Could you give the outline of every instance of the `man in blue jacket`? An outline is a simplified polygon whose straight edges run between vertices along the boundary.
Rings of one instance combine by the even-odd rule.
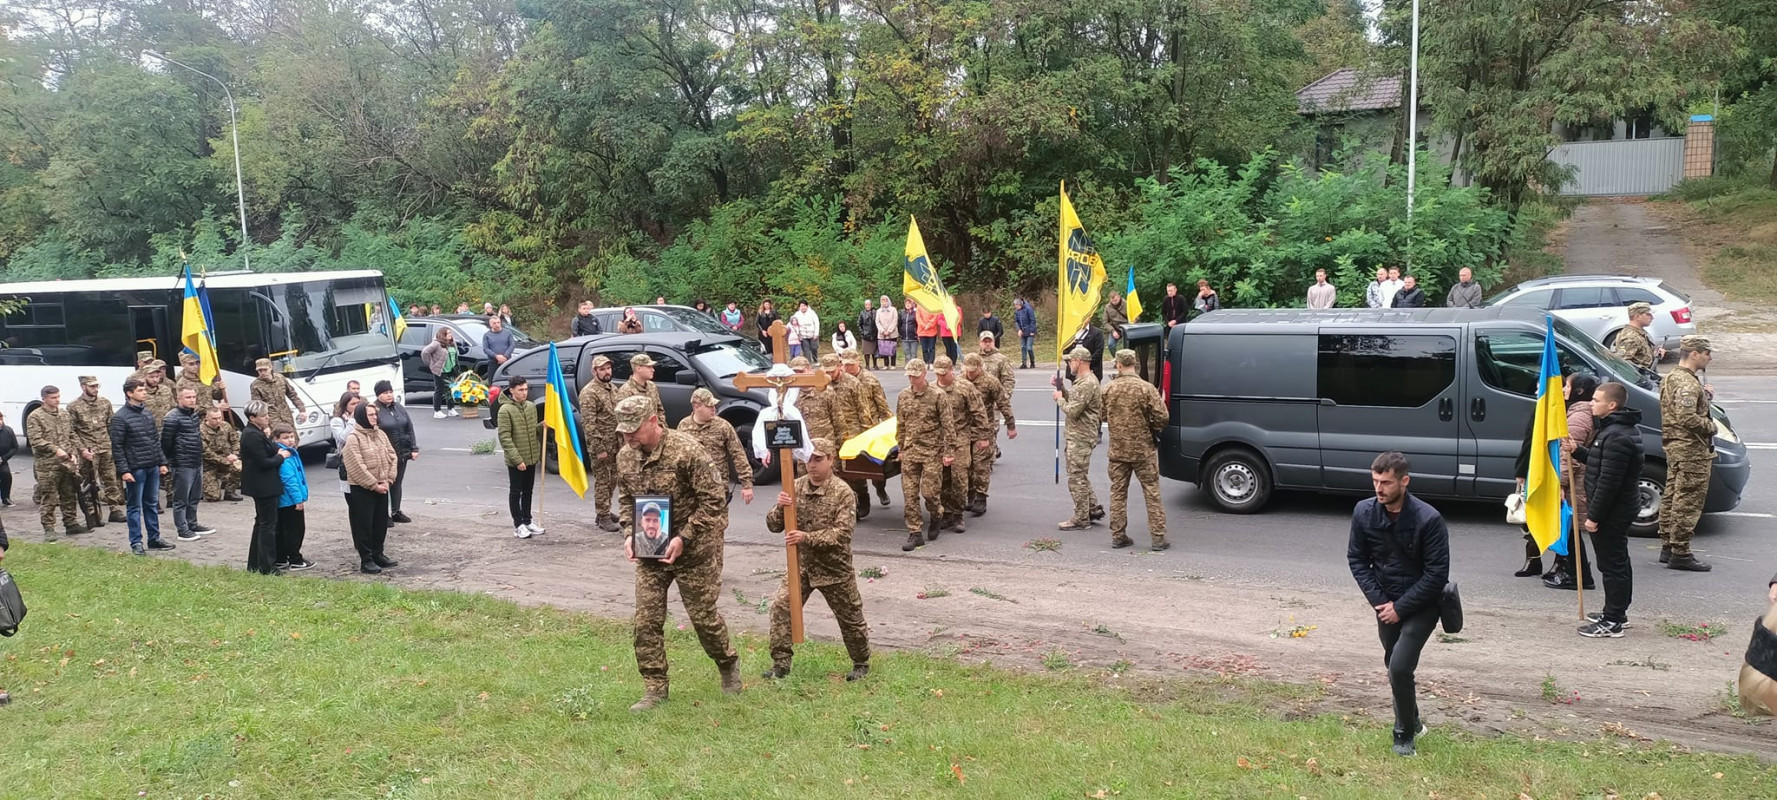
[[[1357,503],[1353,513],[1348,550],[1349,569],[1375,612],[1392,692],[1395,718],[1393,751],[1400,756],[1415,756],[1415,738],[1425,731],[1417,707],[1415,673],[1421,652],[1439,620],[1439,607],[1449,575],[1448,531],[1438,511],[1408,494],[1410,462],[1404,454],[1392,451],[1380,454],[1372,463],[1372,478],[1376,496]]]
[[[1019,298],[1015,303],[1014,324],[1019,333],[1021,348],[1021,368],[1035,368],[1034,344],[1037,333],[1037,322],[1035,313],[1030,303]],[[996,336],[996,342],[1000,340]]]

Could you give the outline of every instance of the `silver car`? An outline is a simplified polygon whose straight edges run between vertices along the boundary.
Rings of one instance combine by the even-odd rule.
[[[1637,302],[1647,302],[1653,307],[1654,319],[1648,331],[1654,342],[1675,353],[1682,337],[1696,332],[1688,296],[1657,278],[1629,276],[1587,275],[1561,275],[1527,281],[1493,296],[1484,304],[1489,307],[1536,308],[1550,311],[1606,346],[1613,345],[1617,334],[1628,325],[1627,306]]]

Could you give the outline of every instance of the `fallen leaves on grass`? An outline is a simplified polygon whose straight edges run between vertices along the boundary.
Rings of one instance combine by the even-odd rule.
[[[1661,631],[1668,637],[1700,642],[1707,641],[1726,633],[1726,625],[1721,623],[1703,622],[1692,625],[1662,621],[1660,625]]]
[[[952,774],[959,784],[965,784],[966,780],[965,776],[959,764],[952,763],[950,767]]]

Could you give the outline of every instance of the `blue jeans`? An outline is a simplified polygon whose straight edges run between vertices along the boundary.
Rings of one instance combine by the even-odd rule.
[[[788,347],[789,353],[788,358],[791,359],[798,357],[802,355],[802,345],[798,343],[796,344],[789,344]]]
[[[201,467],[176,467],[171,470],[173,481],[172,509],[176,531],[182,535],[190,533],[197,525],[196,513],[202,494]]]
[[[901,338],[901,349],[903,353],[903,360],[908,361],[917,357],[919,344],[917,338],[912,336],[907,336]]]
[[[1035,336],[1020,336],[1021,348],[1021,356],[1026,362],[1034,364],[1035,360],[1034,353],[1034,348]]]
[[[126,501],[126,517],[130,544],[133,548],[143,544],[142,528],[145,522],[147,528],[147,541],[160,541],[159,515],[161,510],[159,502],[161,477],[157,467],[132,471],[133,482],[124,482]],[[145,509],[151,513],[144,515]]]
[[[919,344],[923,360],[929,365],[934,359],[937,338],[932,336],[919,336]]]

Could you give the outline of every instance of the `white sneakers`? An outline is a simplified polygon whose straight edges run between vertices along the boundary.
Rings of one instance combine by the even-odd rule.
[[[453,407],[448,410],[448,415],[451,417],[460,417],[460,412],[455,408]]]
[[[529,523],[527,526],[533,535],[541,535],[547,531],[543,526],[533,523]]]
[[[435,411],[432,416],[436,419],[443,419],[447,417],[447,414],[443,411]]]
[[[533,524],[523,524],[515,527],[514,534],[515,538],[527,539],[533,536],[545,534],[545,530],[542,526]]]

